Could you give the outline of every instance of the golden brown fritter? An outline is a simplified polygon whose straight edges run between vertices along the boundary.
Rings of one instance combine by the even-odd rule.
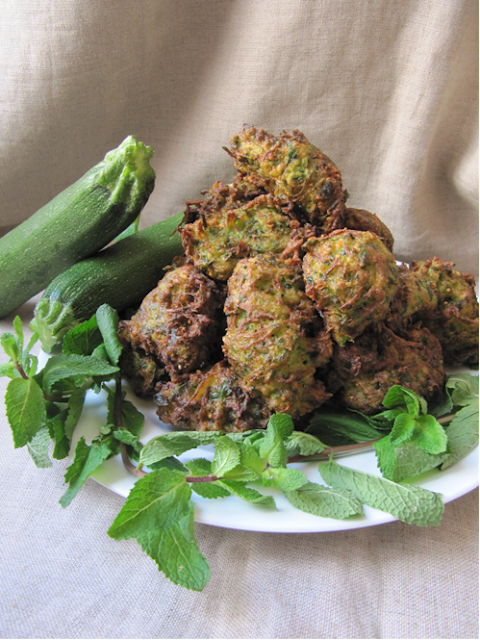
[[[361,231],[370,231],[380,237],[388,249],[393,252],[394,239],[392,234],[386,225],[379,219],[377,215],[366,210],[353,208],[346,208],[344,216],[344,224],[346,228]]]
[[[427,317],[437,308],[438,302],[436,294],[436,287],[431,283],[417,271],[413,271],[405,264],[399,264],[398,269],[400,276],[400,285],[392,302],[390,310],[389,324],[394,325],[398,324],[405,325],[415,323],[422,317]]]
[[[228,152],[234,159],[236,168],[247,175],[254,175],[264,181],[265,187],[279,199],[296,205],[309,222],[316,226],[319,233],[327,233],[343,226],[343,216],[347,194],[343,189],[340,171],[330,159],[306,139],[302,132],[295,130],[290,133],[284,131],[278,136],[274,136],[261,129],[246,125],[243,130],[232,138]]]
[[[228,283],[228,296],[225,306],[227,321],[227,331],[224,338],[224,351],[243,389],[248,393],[257,392],[261,394],[272,411],[289,413],[294,419],[321,405],[328,397],[322,382],[316,379],[317,370],[325,366],[331,356],[332,346],[328,335],[324,332],[321,320],[304,291],[304,285],[299,261],[286,261],[271,255],[261,255],[239,261]]]
[[[307,294],[314,302],[317,309],[323,317],[336,342],[341,346],[357,337],[368,327],[384,320],[388,313],[390,305],[398,288],[400,280],[395,260],[378,236],[370,232],[343,229],[319,238],[310,238],[305,246],[307,252],[303,260],[303,268]]]
[[[126,324],[132,349],[143,349],[146,355],[152,356],[163,365],[171,377],[203,367],[218,358],[223,330],[222,322],[223,316],[221,312],[224,299],[224,290],[188,263],[167,272],[157,287],[146,296],[137,312]]]
[[[243,258],[264,253],[272,253],[281,254],[299,237],[297,246],[301,246],[304,238],[299,223],[282,210],[277,201],[271,195],[261,195],[241,205],[227,198],[223,206],[216,209],[209,206],[208,214],[200,215],[194,222],[186,224],[181,232],[184,251],[198,269],[215,279],[226,281],[231,275],[238,261]]]
[[[246,394],[239,385],[231,368],[224,359],[206,370],[180,376],[177,381],[158,384],[155,399],[158,405],[157,414],[163,422],[170,423],[177,429],[203,431],[242,432],[252,429],[266,428],[271,413],[261,396]]]
[[[168,378],[164,367],[158,361],[155,357],[148,356],[142,348],[133,349],[131,345],[131,341],[127,323],[124,321],[119,322],[118,335],[123,348],[119,363],[122,373],[129,381],[131,387],[135,394],[141,397],[150,397],[154,395],[156,385],[160,380]]]
[[[412,263],[410,267],[411,271],[429,283],[434,290],[438,301],[436,308],[420,315],[422,321],[439,340],[442,346],[445,362],[454,366],[469,365],[476,365],[479,361],[479,306],[475,291],[475,280],[469,273],[461,273],[454,269],[454,264],[435,257],[422,262]]]
[[[395,333],[385,325],[378,332],[368,331],[357,338],[354,343],[348,343],[343,347],[335,346],[332,362],[332,371],[329,378],[329,390],[338,392],[336,397],[342,406],[370,415],[383,409],[382,402],[390,387],[397,384],[412,390],[429,401],[435,399],[444,387],[445,373],[441,346],[438,340],[425,328],[419,325],[408,330],[400,330]]]

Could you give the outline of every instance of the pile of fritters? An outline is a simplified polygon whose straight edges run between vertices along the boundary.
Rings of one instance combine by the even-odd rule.
[[[180,429],[195,430],[241,431],[265,427],[272,412],[290,413],[299,429],[312,413],[325,403],[373,414],[382,409],[382,399],[393,384],[401,384],[431,401],[441,396],[445,378],[445,365],[478,364],[479,309],[472,276],[454,271],[454,265],[435,258],[407,266],[394,261],[392,233],[373,212],[345,207],[347,197],[338,168],[298,130],[276,136],[248,125],[231,140],[228,151],[239,173],[231,184],[216,183],[197,201],[188,203],[181,230],[184,251],[131,318],[120,323],[119,334],[124,346],[121,367],[137,395],[156,398],[159,419]]]

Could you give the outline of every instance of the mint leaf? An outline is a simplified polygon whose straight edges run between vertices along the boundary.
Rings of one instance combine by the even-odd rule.
[[[225,436],[215,440],[215,451],[212,463],[212,474],[218,477],[221,477],[241,463],[240,449],[237,443]]]
[[[443,470],[449,467],[459,460],[466,456],[478,444],[479,438],[479,400],[477,398],[457,412],[453,419],[446,429],[450,451],[441,468]]]
[[[9,363],[0,364],[0,377],[8,377],[12,379],[20,376],[19,372],[18,371],[13,362],[9,362]]]
[[[231,480],[226,480],[222,479],[217,481],[217,484],[227,489],[232,494],[248,502],[258,505],[276,509],[275,500],[270,496],[265,496],[256,490],[246,486],[243,483]]]
[[[274,468],[270,467],[262,473],[262,479],[265,486],[272,486],[284,492],[296,490],[308,482],[307,476],[300,470],[292,468]]]
[[[387,436],[374,444],[378,462],[378,466],[384,477],[395,482],[399,482],[416,476],[439,466],[447,456],[447,453],[437,454],[433,455],[426,452],[421,449],[413,443],[408,443],[398,447],[393,446],[390,441],[390,436]]]
[[[126,400],[122,400],[120,407],[121,411],[122,424],[128,431],[137,436],[139,436],[143,429],[145,417],[135,406],[131,401]]]
[[[382,403],[387,409],[398,408],[405,410],[411,417],[415,418],[421,413],[427,413],[427,405],[425,400],[413,391],[399,385],[394,385],[389,390],[385,396]]]
[[[285,467],[289,456],[283,440],[293,433],[293,422],[284,419],[286,414],[274,414],[270,419],[267,426],[264,437],[258,441],[258,451],[260,456],[272,467]]]
[[[39,468],[47,468],[52,467],[52,463],[49,457],[48,453],[50,441],[50,435],[47,427],[43,426],[35,435],[29,443],[27,443],[27,450],[35,464]]]
[[[146,553],[155,560],[159,568],[173,583],[192,590],[201,591],[209,580],[210,574],[208,564],[199,549],[195,539],[193,503],[187,503],[187,507],[183,516],[167,530],[154,530],[150,529],[136,538],[138,542]]]
[[[196,477],[204,477],[212,474],[212,462],[204,458],[195,458],[185,463],[185,465],[189,471],[191,476]]]
[[[251,469],[259,477],[265,468],[265,463],[258,453],[255,447],[247,440],[246,440],[240,444],[240,460],[242,465]]]
[[[362,503],[391,514],[396,518],[406,523],[421,526],[435,526],[440,524],[444,506],[439,494],[434,493],[415,485],[403,483],[395,483],[390,480],[342,466],[332,461],[319,464],[320,475],[327,484],[335,488],[351,490]]]
[[[449,392],[453,403],[456,406],[467,406],[473,400],[479,396],[479,378],[480,377],[465,373],[457,373],[447,377],[446,388]]]
[[[434,416],[426,414],[418,417],[415,421],[416,426],[412,440],[419,448],[432,455],[439,454],[446,451],[448,440],[445,430],[437,421]]]
[[[209,499],[213,499],[222,498],[230,496],[230,492],[228,490],[213,482],[193,482],[191,485],[192,490],[199,495],[204,498]]]
[[[363,442],[381,437],[382,434],[371,425],[369,419],[357,412],[320,409],[313,416],[308,427],[308,432],[318,434],[321,440],[324,433],[327,435],[335,433],[344,437],[353,442]]]
[[[295,507],[307,513],[317,516],[338,519],[344,519],[350,516],[358,514],[363,514],[363,508],[361,503],[351,491],[343,489],[334,489],[313,483],[309,482],[294,491],[286,491],[285,495],[291,504]]]
[[[112,435],[113,435],[115,439],[124,444],[131,447],[139,454],[143,446],[140,442],[138,437],[127,430],[123,429],[114,431]]]
[[[0,343],[5,352],[13,361],[17,362],[21,362],[21,349],[19,345],[16,337],[10,332],[4,332],[0,337]]]
[[[202,437],[197,437],[195,432],[174,432],[165,434],[152,439],[144,445],[140,457],[140,462],[148,466],[156,462],[168,457],[181,455],[184,452],[197,447],[201,444],[207,444],[214,441],[219,436],[219,432],[203,432]]]
[[[308,456],[314,455],[323,451],[326,447],[318,438],[308,433],[298,431],[294,431],[284,442],[289,458],[295,455]]]
[[[55,385],[60,381],[68,379],[71,383],[72,387],[79,386],[84,382],[86,378],[95,377],[100,377],[106,379],[119,372],[119,368],[111,365],[102,359],[91,356],[70,355],[60,354],[49,358],[42,372],[43,388],[47,394],[51,394]]]
[[[81,323],[69,331],[63,339],[62,346],[62,352],[68,355],[74,354],[87,356],[91,355],[98,346],[103,343],[103,338],[98,326],[95,315],[88,320]]]
[[[46,419],[46,413],[44,395],[42,390],[34,379],[15,378],[10,381],[7,388],[5,399],[7,417],[12,430],[15,449],[21,447],[27,444],[35,435],[45,423]]]
[[[413,434],[416,426],[416,421],[409,413],[402,413],[396,416],[392,430],[390,434],[390,441],[393,446],[399,446],[412,439]]]
[[[107,444],[100,442],[93,442],[90,446],[86,444],[85,440],[82,436],[78,442],[75,451],[74,460],[67,470],[65,477],[65,482],[69,482],[69,486],[67,490],[60,500],[60,504],[64,509],[69,505],[80,489],[91,474],[101,465],[103,461],[109,457],[111,450]]]
[[[103,304],[96,310],[96,320],[100,331],[103,337],[104,344],[110,360],[113,364],[117,364],[121,355],[123,348],[118,336],[118,329],[119,321],[118,312],[107,304]]]
[[[117,540],[123,539],[136,538],[151,530],[167,530],[178,522],[189,511],[190,488],[185,480],[186,474],[179,471],[163,468],[154,471],[137,481],[131,490],[124,505],[108,531],[108,535]]]

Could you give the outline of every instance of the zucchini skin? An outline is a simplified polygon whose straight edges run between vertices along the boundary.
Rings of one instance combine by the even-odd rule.
[[[39,335],[43,350],[48,353],[61,341],[68,331],[92,316],[100,305],[106,303],[119,311],[138,304],[157,284],[163,275],[165,267],[171,264],[174,258],[183,252],[180,234],[176,231],[184,216],[183,212],[150,226],[111,245],[98,253],[75,264],[54,279],[44,292],[36,305],[30,328]]]
[[[153,150],[136,140],[134,136],[129,136],[115,149],[106,154],[104,159],[26,220],[0,239],[0,318],[5,316],[46,287],[55,277],[80,260],[99,251],[134,221],[147,202],[155,184],[155,174],[149,163]]]

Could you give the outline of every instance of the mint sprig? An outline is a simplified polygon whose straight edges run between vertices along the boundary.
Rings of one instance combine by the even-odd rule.
[[[420,526],[435,526],[440,523],[444,505],[439,495],[405,481],[433,468],[444,469],[468,454],[478,442],[479,379],[465,373],[448,377],[445,399],[429,412],[424,398],[396,384],[384,397],[385,410],[374,416],[324,407],[317,412],[306,431],[295,431],[292,418],[286,414],[272,415],[266,428],[240,433],[204,432],[171,432],[141,443],[144,417],[122,391],[119,366],[121,347],[117,334],[118,313],[104,304],[91,319],[74,328],[63,340],[63,352],[51,357],[43,369],[37,372],[37,358],[30,352],[38,337],[34,335],[26,347],[19,317],[14,320],[14,332],[1,335],[1,344],[11,361],[0,367],[0,375],[10,377],[5,400],[15,447],[26,447],[35,463],[43,469],[52,465],[49,448],[53,445],[52,458],[68,457],[87,393],[104,391],[108,416],[91,443],[80,437],[72,461],[65,474],[66,490],[59,503],[66,508],[87,480],[105,460],[120,453],[126,468],[138,479],[107,533],[114,539],[134,538],[172,582],[193,590],[202,590],[209,578],[209,567],[195,540],[192,491],[206,499],[222,500],[233,496],[262,509],[277,509],[274,498],[261,492],[263,487],[279,490],[295,508],[317,517],[337,518],[362,517],[364,504],[383,510],[408,523]],[[382,477],[347,468],[332,461],[333,456],[374,447]],[[289,464],[324,459],[318,468],[323,485],[310,481],[304,471]],[[214,449],[211,461],[201,455],[183,464],[177,456],[206,445]]]

